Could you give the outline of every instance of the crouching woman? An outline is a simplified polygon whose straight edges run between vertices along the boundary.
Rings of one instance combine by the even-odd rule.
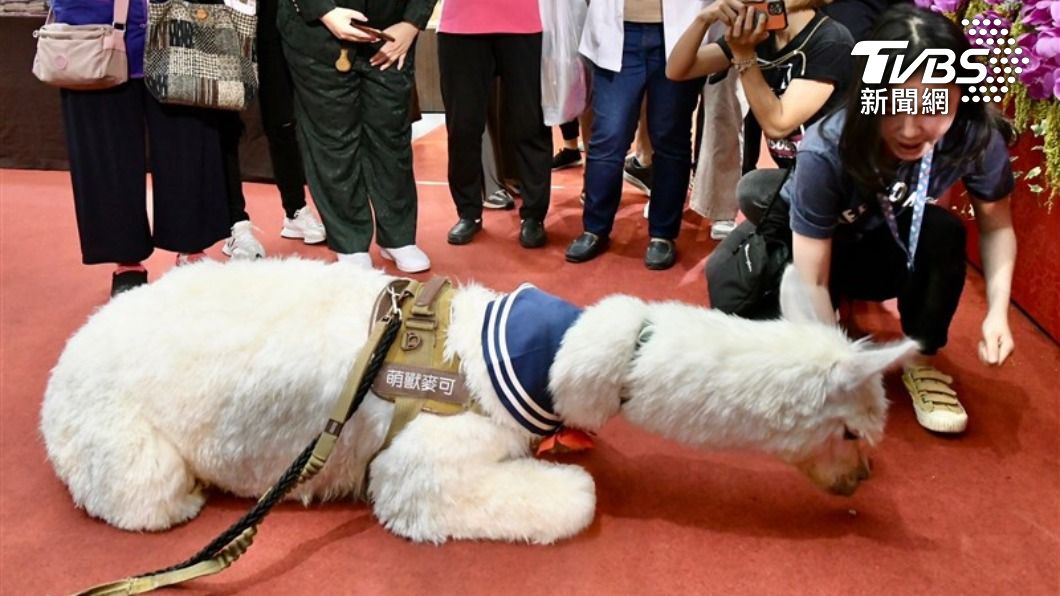
[[[977,352],[986,365],[1001,365],[1014,349],[1007,314],[1016,249],[1009,197],[1015,183],[1006,146],[1012,132],[998,114],[984,103],[960,100],[967,90],[956,84],[924,84],[922,70],[900,85],[876,87],[860,82],[851,88],[846,106],[811,128],[799,148],[796,165],[767,218],[790,225],[794,265],[815,290],[815,305],[820,313],[832,317],[841,299],[876,300],[897,299],[903,332],[922,343],[922,359],[905,369],[903,379],[914,404],[919,423],[934,432],[962,432],[968,417],[951,385],[953,379],[932,366],[932,356],[947,343],[948,331],[962,293],[966,273],[964,225],[954,214],[932,202],[961,180],[971,197],[979,230],[988,304]],[[960,57],[970,46],[960,29],[944,17],[909,6],[894,7],[882,17],[871,39],[879,41],[910,40],[906,49],[888,51],[887,74],[900,56],[910,65],[923,50],[946,48]],[[774,190],[764,189],[761,195],[740,206],[752,221],[760,217]],[[893,97],[911,98],[916,109],[895,113]],[[957,77],[974,76],[975,72],[958,72]]]

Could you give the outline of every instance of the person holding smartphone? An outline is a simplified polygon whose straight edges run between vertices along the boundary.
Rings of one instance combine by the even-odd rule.
[[[784,170],[793,166],[797,149],[806,128],[838,106],[851,75],[851,52],[855,43],[846,28],[819,11],[827,0],[771,0],[764,2],[745,3],[738,0],[717,0],[702,12],[679,40],[667,64],[667,76],[678,81],[710,75],[713,82],[734,74],[740,78],[751,112],[744,123],[746,144],[744,171],[754,170],[758,157],[758,140],[764,132],[770,154],[780,169],[748,173],[741,179],[736,197],[746,196],[749,186],[754,196],[760,196],[759,187],[770,186],[775,190],[784,179]],[[738,204],[710,205],[716,219],[734,219]],[[725,26],[724,38],[704,46],[701,42],[715,22]],[[723,193],[720,197],[734,197]]]
[[[951,377],[935,368],[935,355],[947,344],[950,325],[960,302],[966,278],[966,226],[954,212],[933,202],[960,181],[972,200],[982,259],[987,307],[976,346],[980,360],[987,366],[1001,366],[1013,351],[1014,343],[1008,320],[1009,299],[1017,249],[1010,204],[1015,181],[1007,148],[1013,130],[996,110],[984,102],[961,102],[969,85],[925,83],[925,68],[918,69],[902,84],[873,85],[859,81],[866,61],[861,58],[844,107],[810,127],[799,149],[797,162],[768,214],[769,222],[782,224],[788,235],[795,267],[811,287],[811,298],[819,317],[834,318],[837,305],[844,299],[881,301],[896,298],[903,333],[921,343],[921,357],[902,372],[919,424],[936,433],[956,433],[965,430],[969,416],[960,402]],[[939,14],[904,4],[885,11],[870,39],[884,42],[908,41],[908,47],[880,52],[888,56],[884,72],[892,73],[897,61],[913,65],[928,50],[948,50],[961,57],[972,47],[960,27]],[[930,110],[895,108],[895,102],[885,102],[881,110],[863,110],[863,98],[879,90],[933,98]],[[956,80],[974,80],[976,71],[957,65]]]
[[[296,118],[307,180],[326,229],[328,246],[343,260],[371,268],[369,248],[374,235],[384,258],[395,261],[398,270],[413,273],[430,269],[430,258],[416,245],[417,195],[412,169],[410,102],[414,81],[414,42],[431,17],[436,0],[395,0],[387,3],[364,0],[280,0],[277,21],[294,85]]]

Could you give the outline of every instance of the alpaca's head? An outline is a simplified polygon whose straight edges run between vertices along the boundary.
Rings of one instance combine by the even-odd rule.
[[[618,413],[639,427],[681,442],[708,448],[751,449],[773,454],[803,471],[815,484],[835,493],[850,494],[867,474],[865,449],[882,438],[887,406],[881,373],[902,361],[918,349],[912,340],[881,346],[851,340],[833,323],[817,319],[809,290],[792,267],[787,269],[781,287],[782,320],[752,321],[678,302],[649,303],[627,296],[612,296],[588,308],[566,335],[550,372],[550,385],[556,410],[570,426],[596,430]]]
[[[806,442],[784,457],[818,486],[834,494],[850,495],[870,473],[867,450],[882,438],[886,418],[887,402],[882,380],[883,372],[902,363],[918,351],[918,344],[910,339],[885,345],[873,345],[864,341],[850,341],[844,337],[823,351],[821,345],[806,347],[806,363],[817,371],[821,401],[816,414],[809,419],[811,423],[799,433]],[[832,321],[822,322],[813,307],[809,286],[802,281],[794,267],[789,267],[784,276],[781,289],[781,307],[784,320],[820,326],[832,326]]]

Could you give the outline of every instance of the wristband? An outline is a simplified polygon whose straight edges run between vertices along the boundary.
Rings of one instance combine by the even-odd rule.
[[[738,74],[741,74],[749,69],[753,66],[757,66],[757,58],[751,58],[744,60],[733,61],[732,66]]]

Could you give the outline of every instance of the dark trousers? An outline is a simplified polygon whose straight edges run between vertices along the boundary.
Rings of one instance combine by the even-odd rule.
[[[905,252],[896,243],[888,227],[884,224],[863,232],[852,241],[837,242],[833,245],[830,275],[830,291],[834,305],[843,299],[878,301],[897,298],[903,333],[921,343],[923,354],[933,354],[947,344],[949,327],[956,311],[966,278],[965,226],[957,217],[945,208],[930,204],[925,209],[922,227],[912,272],[907,269]],[[783,170],[757,170],[744,176],[738,189],[742,209],[751,222],[760,223],[765,205],[778,189],[783,176]],[[769,224],[779,224],[790,239],[787,203],[778,198],[768,215]],[[913,209],[906,209],[897,219],[900,238],[907,243]]]
[[[83,262],[87,264],[114,262],[133,263],[146,259],[156,248],[183,253],[198,253],[229,234],[217,111],[158,103],[139,78],[117,87],[100,91],[60,91]],[[149,223],[146,205],[146,175],[148,153],[153,185],[153,232]]]
[[[293,84],[276,24],[275,14],[270,18],[259,18],[257,45],[259,81],[259,105],[276,185],[280,192],[283,208],[287,217],[293,217],[296,211],[306,206],[305,190],[306,180],[297,138],[293,94]],[[284,0],[263,0],[261,4],[268,4]]]
[[[351,44],[349,51],[352,69],[345,73],[337,71],[333,61],[325,62],[299,52],[288,45],[284,47],[294,85],[296,115],[306,174],[313,197],[327,231],[328,246],[337,253],[367,252],[373,236],[373,212],[378,245],[388,249],[416,243],[417,196],[412,167],[411,128],[409,113],[414,74],[414,47],[410,49],[402,69],[393,66],[384,71],[370,65],[369,60],[376,49],[365,44]],[[476,168],[480,166],[476,152]]]
[[[912,272],[906,266],[906,255],[896,243],[888,227],[884,225],[867,232],[855,242],[836,247],[833,251],[831,274],[832,299],[843,298],[878,301],[897,298],[902,327],[906,335],[920,341],[923,353],[932,354],[947,344],[949,326],[956,311],[966,278],[965,227],[957,217],[946,209],[935,205],[927,205]],[[903,242],[907,241],[913,209],[907,209],[896,219]]]
[[[258,22],[257,48],[259,84],[258,101],[276,186],[279,190],[285,215],[292,218],[297,211],[306,206],[304,187],[306,183],[295,124],[292,83],[275,20],[275,7],[266,14],[265,7],[277,0],[265,0],[262,5],[263,13]],[[230,224],[248,220],[239,161],[239,142],[245,127],[238,113],[232,112],[223,116],[222,139],[230,219]]]
[[[541,104],[540,68],[542,43],[540,34],[506,34],[472,35],[438,34],[438,47],[441,88],[448,130],[449,186],[460,218],[480,219],[482,211],[483,177],[481,163],[481,143],[486,120],[490,90],[495,77],[500,76],[503,93],[501,105],[504,141],[513,147],[523,201],[520,211],[521,218],[544,221],[550,201],[552,144],[551,131],[544,125]]]
[[[691,118],[703,80],[676,82],[665,77],[665,52],[662,25],[654,24],[626,23],[621,72],[616,73],[594,66],[592,99],[593,119],[586,169],[586,197],[583,215],[584,230],[602,236],[609,236],[621,197],[624,160],[635,133],[643,99],[646,93],[648,126],[654,152],[649,233],[651,237],[675,239],[678,235],[691,169]]]

